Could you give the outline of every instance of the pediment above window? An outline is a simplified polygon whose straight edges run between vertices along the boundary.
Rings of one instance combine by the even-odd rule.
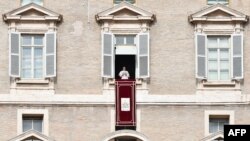
[[[17,136],[7,141],[21,141],[32,138],[37,139],[43,141],[54,141],[54,140],[43,134],[37,131],[33,130],[28,130],[30,131],[24,132],[24,133]]]
[[[97,14],[96,17],[97,21],[111,20],[118,21],[130,21],[141,20],[150,21],[154,21],[154,14],[152,14],[152,13],[137,7],[133,5],[126,2],[123,2],[111,8]]]
[[[224,138],[224,132],[222,131],[221,131],[211,134],[208,136],[200,140],[201,141],[210,141],[219,140],[223,140]]]
[[[26,5],[19,8],[13,10],[7,13],[3,14],[3,17],[4,21],[8,22],[13,21],[53,21],[58,22],[62,20],[62,16],[61,15],[46,8],[36,4],[32,3],[27,5]]]
[[[210,22],[208,21],[217,22],[228,22],[235,21],[243,23],[248,21],[248,16],[240,12],[228,7],[228,6],[221,4],[217,4],[208,7],[189,16],[189,20],[191,23],[204,22]]]

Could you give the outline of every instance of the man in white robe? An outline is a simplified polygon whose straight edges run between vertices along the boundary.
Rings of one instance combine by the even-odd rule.
[[[125,66],[124,65],[123,70],[122,69],[119,73],[119,75],[121,79],[129,79],[130,76],[128,71],[127,71]]]

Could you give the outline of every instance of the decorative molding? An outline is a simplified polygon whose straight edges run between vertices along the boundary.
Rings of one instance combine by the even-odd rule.
[[[155,19],[154,14],[152,14],[152,13],[142,9],[136,6],[126,2],[121,2],[120,4],[116,5],[113,7],[97,14],[96,16],[96,20],[99,21],[105,21],[109,20],[120,21],[133,21],[137,20],[148,21],[154,21]],[[124,11],[122,10],[128,10],[129,13],[125,15],[116,15],[117,13],[122,12]]]
[[[172,94],[165,95],[149,94],[144,93],[144,91],[139,91],[136,95],[136,101],[137,105],[235,105],[242,105],[246,104],[246,105],[250,104],[250,94],[242,94],[238,91],[200,91],[195,94],[180,94],[176,95]],[[107,93],[102,95],[98,94],[94,95],[94,94],[49,94],[43,93],[37,94],[0,94],[0,104],[26,104],[30,105],[34,104],[43,105],[112,105],[112,107],[115,103],[115,97],[114,93],[111,94]]]
[[[22,141],[27,138],[31,137],[35,137],[41,140],[46,141],[54,141],[54,140],[43,134],[41,134],[41,133],[34,130],[30,130],[17,136],[7,141]]]
[[[150,141],[145,135],[139,132],[132,130],[118,130],[120,131],[113,132],[105,136],[101,141],[109,141],[116,138],[121,137],[133,137],[137,139],[140,139],[142,141]]]
[[[212,141],[218,138],[224,138],[224,132],[223,131],[219,131],[217,132],[212,134],[207,136],[207,137],[204,138],[199,141]]]
[[[5,22],[15,21],[19,20],[24,21],[53,21],[60,22],[62,19],[62,15],[61,15],[46,8],[41,6],[34,3],[30,3],[30,4],[23,6],[19,8],[13,10],[7,13],[3,14],[3,18]],[[27,14],[29,11],[30,13],[30,14]],[[31,13],[30,10],[31,11],[33,12]],[[37,15],[32,15],[35,14]]]
[[[208,21],[217,22],[227,22],[232,21],[243,22],[247,22],[248,20],[248,16],[240,12],[228,7],[228,6],[221,4],[218,3],[218,4],[213,5],[199,11],[189,16],[189,21],[192,23]],[[211,14],[215,13],[219,11],[223,13],[223,15],[213,15]]]
[[[48,109],[18,109],[17,114],[17,131],[18,135],[22,134],[23,133],[22,128],[23,130],[22,126],[23,128],[23,123],[22,119],[23,115],[43,115],[43,134],[48,136],[49,134],[49,122]]]

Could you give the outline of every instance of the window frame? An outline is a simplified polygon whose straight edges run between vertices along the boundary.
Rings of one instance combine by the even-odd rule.
[[[210,82],[230,82],[232,78],[232,52],[231,54],[232,48],[232,40],[230,35],[207,35],[206,38],[206,72],[207,80]],[[216,49],[217,57],[217,79],[214,80],[210,79],[209,78],[209,49]],[[229,76],[227,80],[221,80],[220,73],[221,75],[221,59],[220,61],[221,53],[221,49],[228,49],[228,55],[229,55],[228,59],[228,63],[229,67],[228,68],[229,72]],[[220,47],[219,45],[220,41],[221,40],[219,39],[223,37],[227,37],[228,38],[228,42],[229,46],[227,47]],[[209,42],[209,37],[215,37],[217,40],[217,47],[210,47],[208,46]]]
[[[208,1],[210,0],[207,0],[207,5],[214,5],[219,3],[220,4],[228,5],[229,4],[229,0],[225,0],[228,2],[220,2],[217,0],[215,0],[211,2]]]
[[[26,4],[23,4],[23,1],[25,0],[20,0],[20,6],[24,6],[30,4],[30,3],[34,3],[33,1],[35,0],[30,0],[30,2]],[[42,2],[39,4],[35,3],[35,4],[42,6],[44,6],[44,0],[39,0]]]
[[[31,129],[29,129],[25,131],[24,130],[24,125],[23,128],[23,130],[21,131],[25,132],[29,131],[30,130],[35,130],[41,133],[42,133],[44,128],[43,125],[43,115],[33,115],[27,114],[29,115],[25,114],[22,116],[23,126],[24,124],[25,119],[26,120],[30,120],[31,122]],[[41,131],[39,131],[35,129],[34,128],[35,120],[41,120]]]
[[[115,3],[116,0],[113,0],[113,4],[116,5],[121,4],[119,3]],[[136,4],[136,0],[134,0],[134,3],[127,2],[133,5]],[[123,2],[127,0],[125,0],[120,1]]]
[[[209,134],[212,134],[220,131],[224,131],[222,130],[220,130],[220,123],[226,123],[224,122],[220,122],[220,119],[222,121],[223,120],[227,121],[228,124],[223,124],[223,126],[226,125],[230,124],[229,123],[229,119],[230,119],[229,115],[222,115],[224,116],[218,115],[220,116],[214,115],[209,115],[209,130]],[[210,120],[215,120],[217,121],[212,123],[216,123],[216,127],[217,129],[216,130],[218,131],[214,132],[210,132],[210,125],[211,121]]]
[[[22,32],[20,38],[21,36],[20,51],[20,78],[24,80],[43,80],[45,77],[45,67],[46,69],[45,62],[45,34],[22,34]],[[32,77],[28,78],[23,77],[23,64],[22,66],[23,58],[23,48],[31,48],[31,76]],[[35,48],[42,48],[42,77],[38,78],[33,77],[36,75],[34,75],[35,69],[35,64],[34,66],[35,62]],[[42,38],[43,44],[41,45],[35,45],[34,42],[34,37],[38,35],[38,36],[42,36],[43,40]],[[23,46],[23,36],[30,36],[31,38],[31,45],[26,45],[24,44]]]
[[[211,133],[209,133],[209,122],[210,116],[228,116],[229,118],[229,125],[232,124],[234,124],[235,120],[235,112],[231,110],[205,110],[204,115],[204,120],[205,134],[204,132],[205,136],[211,135]]]
[[[43,116],[42,129],[42,133],[46,135],[50,134],[49,133],[49,122],[48,109],[18,109],[17,114],[17,134],[19,135],[23,133],[24,133],[23,130],[23,116],[31,116],[29,117],[36,116]]]

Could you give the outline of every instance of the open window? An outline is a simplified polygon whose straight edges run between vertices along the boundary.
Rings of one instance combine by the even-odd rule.
[[[119,79],[118,73],[125,67],[127,68],[130,74],[130,78],[136,79],[137,84],[146,84],[142,87],[146,87],[147,80],[150,78],[150,34],[149,29],[151,24],[154,20],[154,15],[151,13],[126,2],[122,2],[112,8],[99,13],[96,16],[97,21],[101,24],[102,28],[102,76],[104,79],[104,86],[109,86],[113,81],[115,79]],[[110,84],[106,85],[106,82]]]

